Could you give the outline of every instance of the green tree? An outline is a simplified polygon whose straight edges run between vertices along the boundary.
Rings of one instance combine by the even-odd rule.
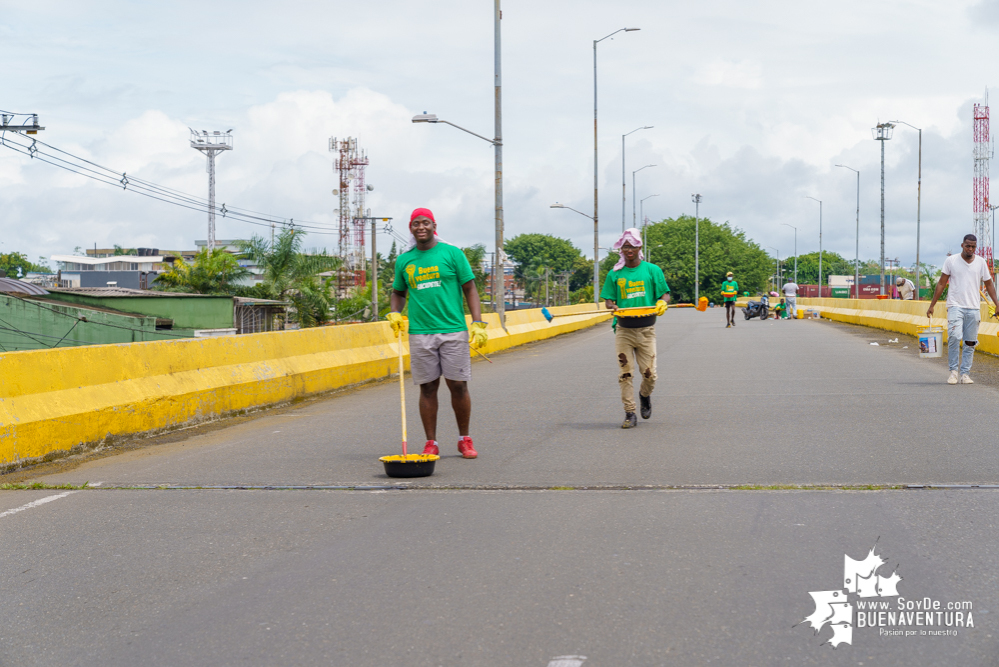
[[[25,254],[18,252],[12,252],[4,254],[0,253],[0,270],[6,273],[7,277],[14,278],[22,277],[29,272],[52,273],[48,267],[32,263]]]
[[[262,237],[254,235],[249,241],[242,241],[238,243],[242,257],[252,259],[263,272],[263,282],[254,288],[254,294],[267,298],[291,302],[293,308],[292,319],[304,327],[316,326],[329,321],[332,302],[328,280],[321,279],[317,274],[338,269],[342,266],[342,260],[323,251],[310,254],[303,253],[301,249],[306,233],[300,230],[286,228],[271,242]]]
[[[486,254],[486,250],[484,244],[477,244],[470,247],[460,248],[468,260],[473,272],[477,289],[481,297],[485,292],[487,273],[483,270],[483,265]]]
[[[137,252],[135,249],[131,249],[125,248],[117,244],[113,244],[113,256],[133,256],[137,254]]]
[[[721,286],[727,271],[733,271],[742,291],[753,293],[764,289],[774,267],[773,260],[754,242],[748,239],[743,231],[726,223],[715,223],[706,217],[699,220],[699,294],[715,301],[720,299]],[[647,244],[644,250],[645,258],[663,269],[674,303],[694,301],[694,257],[695,221],[694,216],[681,216],[649,225],[647,229]],[[617,262],[618,254],[610,253],[601,263],[601,287],[609,269]]]
[[[573,271],[573,276],[570,280],[570,289],[577,289],[583,285],[579,282],[572,282],[577,279],[577,273],[582,274],[585,265],[578,264],[576,260],[585,260],[578,249],[569,241],[547,234],[531,233],[519,235],[505,242],[504,249],[508,257],[516,265],[514,275],[518,283],[526,286],[525,272],[534,264],[538,262],[556,272]],[[592,263],[588,264],[592,271]]]
[[[828,285],[828,275],[854,275],[854,264],[853,260],[847,260],[837,253],[828,251],[822,251],[822,281],[819,283],[819,253],[815,252],[797,256],[797,263],[798,284],[814,285],[819,284]],[[785,277],[794,277],[794,256],[792,255],[784,260]]]
[[[246,289],[237,283],[246,278],[251,274],[249,270],[239,265],[238,260],[229,253],[217,250],[209,254],[207,248],[202,248],[191,263],[187,263],[181,258],[176,259],[169,270],[159,275],[154,282],[154,290],[202,294],[235,295],[240,293]]]

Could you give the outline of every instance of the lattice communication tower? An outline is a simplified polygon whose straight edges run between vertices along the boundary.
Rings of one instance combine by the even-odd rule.
[[[989,107],[986,93],[985,105],[974,104],[974,124],[973,128],[974,144],[973,212],[974,218],[974,233],[978,238],[977,253],[983,257],[991,268],[993,259],[993,242],[988,218],[990,211],[989,186],[989,163],[991,155],[990,146]]]
[[[365,168],[368,164],[366,153],[358,147],[356,139],[351,137],[341,140],[332,137],[329,141],[329,150],[336,154],[334,168],[338,176],[338,187],[333,192],[338,196],[339,208],[338,214],[339,222],[339,255],[343,261],[343,265],[338,274],[338,291],[342,297],[351,287],[364,287],[366,283],[365,260],[365,218],[368,214],[365,205],[366,186],[365,179]]]

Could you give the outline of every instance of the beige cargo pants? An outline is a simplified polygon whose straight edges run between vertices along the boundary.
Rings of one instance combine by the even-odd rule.
[[[634,369],[632,358],[633,356],[642,379],[640,389],[641,395],[648,396],[652,395],[657,377],[656,370],[656,339],[654,326],[638,328],[625,328],[618,324],[615,339],[615,347],[619,368],[619,381],[622,401],[626,412],[636,412],[633,381]]]

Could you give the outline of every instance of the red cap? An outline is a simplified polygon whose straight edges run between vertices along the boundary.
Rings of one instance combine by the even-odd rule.
[[[431,221],[436,222],[433,213],[429,209],[425,208],[418,208],[413,210],[410,219],[410,224],[412,224],[413,220],[417,217],[423,216],[429,218]]]

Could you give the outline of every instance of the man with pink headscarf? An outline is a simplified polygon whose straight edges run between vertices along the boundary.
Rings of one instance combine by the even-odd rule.
[[[623,308],[655,308],[650,314],[634,317],[615,317],[615,350],[619,366],[619,383],[626,416],[621,428],[637,427],[636,406],[634,396],[632,357],[642,377],[640,389],[641,414],[643,419],[650,419],[652,410],[651,397],[657,377],[655,324],[657,316],[665,313],[669,299],[669,289],[661,268],[643,259],[641,233],[637,228],[627,229],[612,247],[620,253],[619,260],[608,274],[600,296],[605,299],[607,308],[614,311]]]

